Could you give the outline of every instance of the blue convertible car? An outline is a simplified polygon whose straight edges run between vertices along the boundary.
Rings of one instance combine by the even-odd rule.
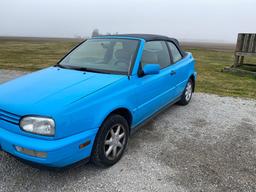
[[[185,52],[181,49],[177,40],[163,36],[139,34],[128,34],[126,35],[104,36],[94,37],[83,42],[73,49],[54,66],[27,75],[0,85],[0,149],[20,159],[37,164],[52,167],[63,167],[85,159],[102,166],[110,166],[116,163],[122,156],[126,147],[129,136],[136,128],[162,109],[177,102],[183,106],[190,102],[195,85],[196,73],[194,67],[195,61],[190,53]]]

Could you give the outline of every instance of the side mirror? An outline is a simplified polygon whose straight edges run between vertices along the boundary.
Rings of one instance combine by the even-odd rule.
[[[160,71],[160,65],[158,64],[145,64],[143,68],[143,71],[145,75],[147,75],[158,74]]]

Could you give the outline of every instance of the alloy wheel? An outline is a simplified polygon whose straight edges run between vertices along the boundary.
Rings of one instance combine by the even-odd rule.
[[[189,81],[186,87],[185,93],[185,97],[186,101],[189,101],[191,99],[192,95],[192,83]]]
[[[104,142],[104,150],[106,158],[110,160],[113,160],[119,157],[119,156],[122,152],[124,149],[125,144],[127,137],[124,126],[120,124],[115,124],[117,125],[112,126],[110,130],[108,132]]]

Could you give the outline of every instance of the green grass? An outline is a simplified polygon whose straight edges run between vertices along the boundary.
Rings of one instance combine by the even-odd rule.
[[[21,40],[12,40],[0,39],[0,69],[11,69],[27,71],[32,71],[40,69],[56,64],[57,61],[64,56],[64,54],[74,46],[79,43],[79,41],[65,40]]]
[[[251,77],[238,76],[220,71],[225,67],[231,66],[234,60],[232,51],[219,51],[202,48],[185,47],[185,50],[192,52],[197,62],[196,67],[198,74],[197,86],[196,91],[217,94],[223,96],[230,96],[252,98],[256,99],[256,79]],[[28,40],[22,39],[16,40],[0,39],[0,69],[11,69],[27,71],[33,71],[53,65],[69,50],[80,41],[74,40]],[[247,61],[256,63],[256,58],[251,58]]]
[[[243,76],[239,76],[229,73],[221,72],[224,67],[229,67],[233,64],[234,60],[234,55],[232,51],[220,51],[204,49],[200,48],[201,49],[189,48],[184,48],[188,51],[192,52],[197,62],[196,67],[198,73],[197,86],[197,92],[203,92],[217,94],[223,96],[228,96],[243,97],[252,98],[256,99],[256,79],[252,77]],[[255,58],[251,58],[250,61],[256,63]]]

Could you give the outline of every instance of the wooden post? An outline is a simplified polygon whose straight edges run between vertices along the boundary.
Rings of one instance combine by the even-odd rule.
[[[244,38],[243,34],[239,33],[238,35],[236,47],[235,54],[235,61],[233,67],[235,67],[239,66],[240,62],[240,56],[236,55],[236,52],[238,52],[242,49],[243,43],[243,36]]]
[[[253,53],[254,52],[253,47],[254,49],[255,37],[256,35],[254,34],[252,34],[249,41],[249,45],[248,52]]]
[[[243,63],[244,65],[244,56],[240,56],[239,59],[238,66],[242,65]]]

